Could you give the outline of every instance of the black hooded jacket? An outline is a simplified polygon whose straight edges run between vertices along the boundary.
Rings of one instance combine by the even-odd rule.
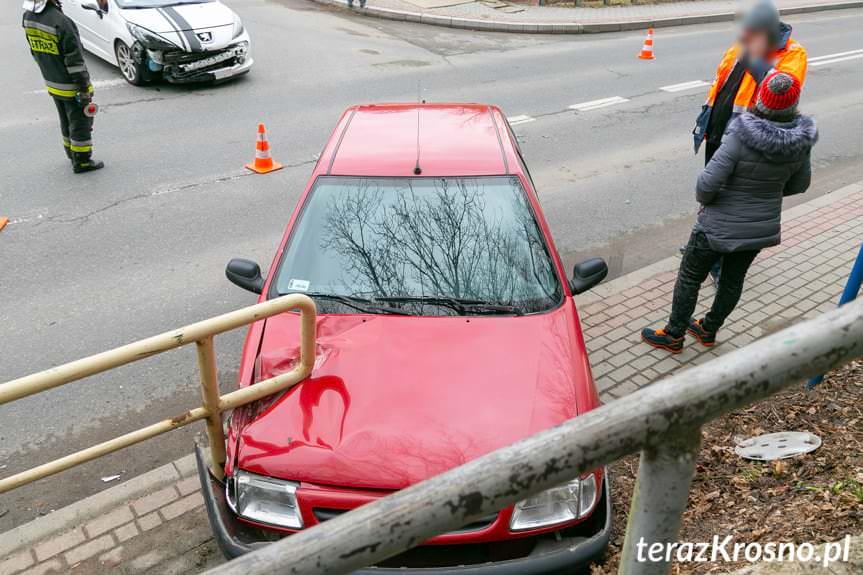
[[[63,14],[59,8],[49,1],[41,12],[24,11],[22,24],[34,59],[39,66],[49,93],[55,97],[73,100],[78,92],[92,91],[89,74],[84,61],[83,50],[77,28],[73,21]]]
[[[725,253],[766,248],[780,243],[780,222],[783,197],[804,192],[809,187],[811,176],[810,152],[818,137],[816,125],[812,117],[801,115],[786,123],[772,122],[747,112],[732,121],[718,150],[699,176],[696,188],[696,199],[702,205],[695,230],[704,232],[713,250]]]

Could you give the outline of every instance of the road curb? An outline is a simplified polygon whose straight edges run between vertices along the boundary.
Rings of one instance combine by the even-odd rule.
[[[575,21],[549,22],[527,22],[463,18],[434,14],[369,6],[363,9],[349,8],[345,0],[310,0],[316,3],[339,8],[365,16],[391,20],[412,22],[430,25],[468,30],[536,34],[591,34],[645,29],[649,27],[658,28],[684,25],[732,21],[735,17],[735,12],[725,12],[710,14],[654,19],[639,19],[605,22],[580,23]],[[832,10],[863,8],[863,0],[849,1],[791,7],[779,10],[782,15],[790,15]]]
[[[9,556],[15,550],[31,546],[53,535],[78,526],[102,514],[131,500],[196,474],[196,462],[193,454],[189,454],[110,488],[0,534],[0,558]]]

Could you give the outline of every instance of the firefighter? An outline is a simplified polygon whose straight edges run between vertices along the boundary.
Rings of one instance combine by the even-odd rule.
[[[805,81],[807,66],[807,55],[805,49],[791,37],[791,26],[781,22],[778,10],[772,0],[756,0],[743,16],[739,40],[726,51],[717,69],[716,77],[709,91],[707,100],[693,130],[695,152],[697,153],[702,143],[706,142],[705,164],[709,161],[719,147],[723,135],[732,118],[748,110],[756,101],[757,89],[762,80],[774,71],[780,71],[795,77],[802,86]]]
[[[76,174],[100,169],[104,166],[103,162],[92,159],[92,143],[91,138],[93,118],[85,115],[85,108],[92,99],[93,89],[83,57],[83,50],[78,31],[74,22],[62,13],[60,0],[25,0],[23,5],[24,13],[22,22],[32,55],[39,66],[48,91],[55,103],[59,115],[64,148]]]

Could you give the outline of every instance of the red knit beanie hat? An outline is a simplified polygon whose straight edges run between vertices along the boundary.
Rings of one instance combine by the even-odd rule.
[[[792,75],[777,71],[768,75],[761,83],[755,108],[760,115],[772,121],[791,121],[797,114],[797,107],[801,91],[800,81]]]

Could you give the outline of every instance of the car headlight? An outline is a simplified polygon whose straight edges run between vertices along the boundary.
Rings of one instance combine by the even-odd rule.
[[[127,22],[127,27],[130,33],[141,45],[150,50],[158,51],[171,50],[177,50],[179,47],[157,34],[137,25]]]
[[[241,517],[257,522],[292,529],[302,529],[303,523],[296,497],[297,483],[258,475],[239,470],[226,484],[227,501],[232,510]]]
[[[597,486],[594,474],[590,474],[586,478],[573,480],[564,485],[544,491],[531,498],[525,499],[515,505],[510,523],[510,530],[516,531],[541,528],[581,518],[587,515],[592,511],[597,499]]]
[[[233,34],[232,38],[236,38],[241,35],[244,31],[244,27],[241,20],[237,14],[233,14]]]

